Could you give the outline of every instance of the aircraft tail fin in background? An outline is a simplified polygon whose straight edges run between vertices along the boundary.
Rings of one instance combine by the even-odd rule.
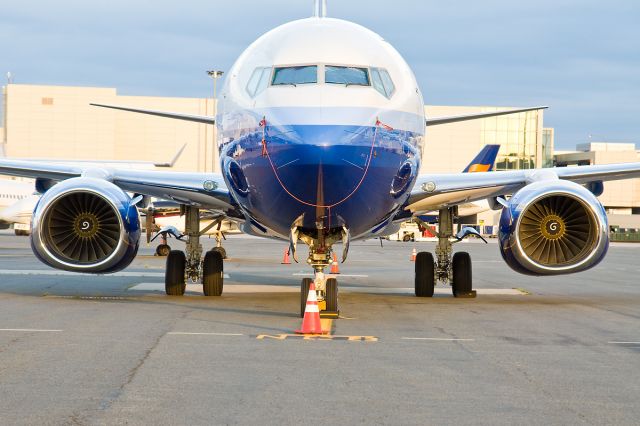
[[[490,144],[485,146],[471,162],[467,166],[463,171],[463,173],[486,172],[493,171],[497,155],[501,145],[492,145]]]

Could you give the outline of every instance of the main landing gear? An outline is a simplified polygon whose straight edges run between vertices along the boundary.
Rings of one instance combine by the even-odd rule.
[[[470,255],[465,252],[458,252],[454,254],[452,249],[453,239],[453,220],[454,212],[453,208],[439,210],[439,219],[438,244],[435,251],[436,257],[435,262],[433,255],[429,252],[421,252],[417,254],[415,264],[415,293],[417,297],[432,297],[434,293],[434,287],[437,282],[443,282],[451,285],[454,298],[471,298],[476,297],[476,292],[472,288],[472,267]],[[466,234],[456,237],[459,242]]]
[[[199,211],[197,207],[185,206],[185,230],[187,238],[186,251],[171,250],[167,257],[165,280],[166,295],[183,296],[185,291],[187,279],[193,282],[202,282],[204,296],[221,296],[223,289],[223,256],[219,250],[211,250],[202,257],[203,250],[199,239],[207,230],[200,231],[200,220]]]

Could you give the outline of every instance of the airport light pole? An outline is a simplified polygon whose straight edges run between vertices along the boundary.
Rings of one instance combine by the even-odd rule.
[[[217,92],[216,94],[217,86],[217,79],[223,76],[224,72],[219,70],[206,70],[207,74],[213,79],[213,112],[214,118],[217,114]],[[212,145],[212,149],[213,153],[212,158],[212,164],[211,168],[213,173],[215,167],[215,163],[217,155],[215,139],[216,135],[215,128],[212,132],[212,136],[213,140]],[[206,150],[207,143],[205,143],[205,173],[207,169],[207,148]]]

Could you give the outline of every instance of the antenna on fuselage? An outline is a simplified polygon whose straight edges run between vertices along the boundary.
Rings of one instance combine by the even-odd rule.
[[[314,0],[313,18],[314,17],[326,17],[327,15],[327,0]]]

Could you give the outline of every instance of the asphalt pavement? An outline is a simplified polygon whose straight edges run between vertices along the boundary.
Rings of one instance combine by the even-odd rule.
[[[411,249],[433,250],[435,244],[368,241],[352,243],[348,261],[339,268],[341,319],[325,322],[332,332],[327,338],[303,339],[292,334],[299,325],[299,281],[311,271],[305,264],[280,265],[286,243],[231,235],[225,243],[230,258],[225,262],[225,293],[220,298],[204,298],[198,285],[191,285],[183,298],[163,295],[164,259],[153,256],[154,247],[144,245],[136,261],[122,273],[103,277],[62,273],[42,265],[32,254],[27,238],[0,231],[0,424],[416,424],[638,424],[640,420],[640,245],[613,244],[605,261],[593,270],[573,275],[543,278],[523,276],[511,271],[502,261],[496,243],[460,243],[454,248],[471,252],[477,299],[453,299],[448,288],[439,288],[434,299],[419,299],[412,295],[414,264],[409,261]]]

